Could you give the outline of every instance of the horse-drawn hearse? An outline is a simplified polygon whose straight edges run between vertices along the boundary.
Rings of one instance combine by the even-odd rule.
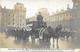
[[[26,27],[21,29],[16,28],[10,29],[9,29],[5,32],[8,34],[7,37],[11,36],[15,37],[15,40],[18,40],[20,42],[21,41],[28,42],[30,36],[32,40],[32,43],[35,43],[35,39],[37,39],[39,42],[41,44],[45,42],[48,42],[46,43],[50,42],[50,39],[53,38],[53,43],[55,38],[57,41],[57,49],[58,47],[58,42],[59,38],[66,38],[67,36],[67,39],[72,36],[72,32],[69,30],[65,30],[61,24],[59,24],[56,26],[57,27],[53,29],[51,26],[47,26],[46,22],[43,21],[43,17],[39,14],[37,17],[37,21],[34,21],[27,23]],[[28,25],[31,24],[33,25]]]

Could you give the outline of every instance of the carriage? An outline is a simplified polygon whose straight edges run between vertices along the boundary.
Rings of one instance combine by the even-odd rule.
[[[51,36],[52,38],[54,39],[52,40],[57,39],[57,45],[58,45],[58,39],[62,37],[63,38],[67,37],[68,39],[70,35],[71,37],[71,33],[67,31],[64,30],[62,31],[63,28],[62,25],[57,25],[56,28],[53,29],[51,26],[47,26],[46,22],[43,21],[43,17],[39,14],[37,17],[37,21],[33,21],[31,22],[32,24],[30,27],[29,24],[27,28],[27,25],[25,28],[18,30],[19,29],[14,30],[10,30],[10,33],[13,34],[12,36],[14,36],[16,40],[22,41],[21,40],[25,41],[29,39],[28,38],[31,36],[32,42],[35,43],[35,39],[38,39],[40,43],[41,41],[42,43],[45,42],[49,43],[50,41]],[[30,22],[29,21],[29,23],[30,23]],[[31,28],[31,29],[30,30],[30,28]],[[29,29],[29,30],[28,31],[28,29]],[[13,33],[11,33],[11,32],[12,32]],[[58,46],[57,46],[57,47],[58,47]]]

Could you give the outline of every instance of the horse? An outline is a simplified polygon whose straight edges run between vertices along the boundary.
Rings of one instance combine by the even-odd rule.
[[[62,38],[69,40],[70,36],[72,39],[72,34],[75,33],[70,31],[70,30],[63,29],[65,30],[60,31],[60,35],[58,35]]]
[[[57,41],[57,45],[56,43],[57,48],[59,48],[58,44],[59,36],[59,32],[60,32],[62,28],[58,26],[54,29],[50,26],[49,27],[43,28],[40,34],[40,37],[42,37],[43,42],[44,40],[49,42],[51,37],[53,38],[53,43],[54,43],[54,39],[58,40]],[[54,44],[53,45],[54,48]]]
[[[57,25],[59,26],[55,26],[57,27],[53,29],[51,26],[49,26],[44,29],[44,28],[41,30],[40,37],[42,36],[42,40],[44,41],[44,40],[48,41],[49,40],[50,42],[50,38],[53,38],[53,48],[54,46],[54,41],[56,38],[57,42],[56,40],[57,44],[56,43],[57,48],[59,48],[58,41],[60,37],[60,33],[62,29],[62,26],[61,25]]]

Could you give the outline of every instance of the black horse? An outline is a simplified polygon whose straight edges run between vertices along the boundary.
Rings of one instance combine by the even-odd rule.
[[[61,31],[62,27],[57,26],[54,30],[52,27],[48,27],[48,31],[50,35],[50,39],[52,36],[53,40],[53,43],[54,43],[55,38],[57,40],[57,44],[56,45],[58,49],[59,47],[58,43],[59,37],[59,32]],[[53,48],[54,48],[54,44],[53,44]]]
[[[54,44],[54,39],[58,40],[57,41],[57,45],[56,43],[57,48],[59,48],[58,44],[59,36],[60,31],[61,33],[62,27],[60,24],[59,26],[57,26],[54,30],[51,26],[44,28],[46,29],[43,29],[41,33],[43,42],[45,41],[50,42],[50,38],[52,37],[53,38],[53,42]],[[53,46],[54,48],[54,45]]]
[[[75,33],[67,30],[64,30],[59,33],[61,35],[58,35],[62,38],[69,40],[70,36],[72,39],[72,34]]]

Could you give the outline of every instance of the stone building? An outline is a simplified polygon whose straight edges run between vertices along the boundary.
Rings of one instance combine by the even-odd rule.
[[[72,16],[71,22],[71,26],[72,30],[80,31],[79,29],[80,27],[80,0],[72,0],[73,2],[73,9],[70,10],[70,12]]]
[[[55,27],[60,24],[67,28],[74,30],[76,30],[80,31],[79,29],[80,27],[80,0],[72,0],[73,2],[73,7],[74,8],[70,9],[68,4],[67,6],[67,10],[61,10],[61,12],[56,13],[58,14],[48,15],[47,9],[44,8],[39,10],[40,11],[42,11],[40,12],[44,14],[40,14],[43,16],[43,20],[44,18],[46,23],[47,21],[47,25],[50,26]],[[36,18],[35,16],[34,18],[30,18],[30,21],[34,21]],[[45,20],[45,16],[47,16],[46,18]],[[44,11],[46,12],[43,12]]]
[[[39,9],[39,12],[41,13],[42,16],[43,16],[43,21],[48,23],[47,24],[48,26],[56,27],[57,25],[62,24],[63,26],[66,26],[67,25],[67,27],[69,27],[69,24],[68,24],[71,17],[70,12],[69,10],[70,10],[69,6],[67,8],[66,12],[65,10],[63,10],[61,12],[58,12],[59,13],[53,14],[53,15],[49,15],[49,13],[48,10],[46,8],[41,8],[41,9]],[[32,17],[27,19],[27,23],[29,21],[30,22],[30,21],[36,21],[37,18],[36,17]],[[63,23],[64,22],[64,23]],[[66,24],[66,25],[65,24]],[[67,24],[68,24],[68,25]]]
[[[7,28],[14,28],[12,27],[21,29],[24,28],[26,25],[26,9],[22,3],[16,3],[14,7],[14,9],[8,9],[5,7],[0,9],[0,12],[1,16],[0,14],[1,24],[1,28],[4,28],[2,29]]]
[[[60,24],[66,27],[69,27],[71,25],[69,24],[71,17],[72,19],[71,13],[70,15],[70,10],[72,10],[68,7],[70,6],[67,6],[67,10],[60,10],[62,11],[55,13],[57,14],[50,15],[48,19],[47,17],[47,25],[55,27]]]
[[[1,12],[0,14],[0,29],[1,27]]]
[[[13,19],[10,21],[14,21],[13,22],[14,27],[17,27],[18,29],[18,27],[21,28],[25,27],[26,25],[26,8],[24,8],[24,5],[20,3],[17,3],[14,8],[15,8],[13,11]]]
[[[70,21],[71,26],[71,30],[72,30],[76,33],[72,34],[75,36],[73,38],[74,40],[73,44],[74,42],[74,47],[79,48],[80,48],[80,44],[79,46],[80,42],[80,0],[72,0],[73,2],[73,7],[70,11],[71,15],[72,15],[72,19],[70,20],[71,22]],[[74,35],[74,34],[75,34],[76,35]]]

